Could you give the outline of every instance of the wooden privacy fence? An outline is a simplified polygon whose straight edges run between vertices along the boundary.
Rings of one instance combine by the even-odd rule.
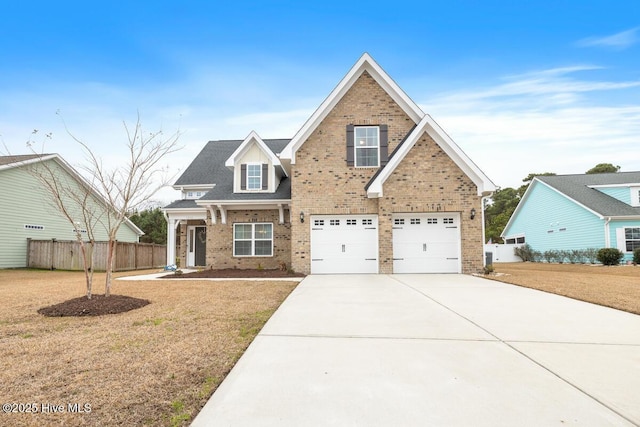
[[[75,241],[51,240],[37,240],[27,239],[27,267],[32,268],[72,270],[83,270],[82,251],[79,242]],[[152,268],[164,266],[166,262],[166,245],[162,245],[142,243],[116,242],[114,271],[119,271]],[[108,242],[95,242],[94,271],[105,271],[108,246]],[[89,245],[85,243],[87,250],[91,250]]]

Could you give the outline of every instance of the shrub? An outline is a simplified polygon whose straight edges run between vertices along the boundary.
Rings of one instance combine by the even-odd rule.
[[[549,263],[556,262],[560,263],[563,262],[564,256],[562,252],[563,251],[553,250],[548,250],[543,253],[543,258]]]
[[[532,253],[533,261],[536,262],[541,262],[543,259],[543,253],[539,251],[535,250],[533,250]]]
[[[571,252],[568,250],[558,250],[557,253],[557,261],[562,264],[563,263],[567,260],[569,259],[570,255]]]
[[[570,263],[574,264],[578,262],[583,262],[584,256],[584,251],[582,250],[575,249],[568,251],[568,258]]]
[[[615,265],[619,265],[624,255],[621,251],[616,248],[602,248],[597,253],[597,260],[601,262],[604,265],[609,265],[607,266]]]
[[[640,263],[640,248],[636,248],[633,252],[633,262],[635,265],[639,265]]]
[[[530,261],[534,261],[534,252],[530,246],[531,245],[525,244],[523,246],[514,248],[514,254],[519,257],[525,262]]]
[[[588,262],[594,265],[597,260],[598,249],[594,248],[588,248],[584,250],[584,256],[587,262]]]
[[[488,275],[494,273],[495,270],[493,265],[491,264],[487,265],[483,268],[483,273],[484,275]]]

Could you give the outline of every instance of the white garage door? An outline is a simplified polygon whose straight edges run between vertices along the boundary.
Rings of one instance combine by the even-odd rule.
[[[434,213],[424,214],[393,214],[393,273],[461,273],[460,241],[460,217],[458,213]]]
[[[311,274],[317,274],[374,273],[378,273],[378,220],[376,215],[358,215],[322,216],[313,215],[310,219],[311,234],[310,238],[311,254]]]

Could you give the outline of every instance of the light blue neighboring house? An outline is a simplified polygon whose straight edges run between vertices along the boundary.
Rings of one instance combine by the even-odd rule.
[[[618,173],[542,176],[534,178],[503,231],[502,236],[506,243],[528,243],[532,249],[543,252],[549,250],[563,250],[612,247],[621,250],[625,255],[624,261],[632,260],[634,248],[640,248],[640,172],[620,172]]]

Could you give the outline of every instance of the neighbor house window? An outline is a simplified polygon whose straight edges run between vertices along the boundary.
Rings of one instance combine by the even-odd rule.
[[[640,248],[640,227],[635,228],[625,228],[625,236],[626,252],[633,252],[635,249]]]
[[[269,223],[241,223],[239,224],[234,224],[234,256],[273,256],[273,224]]]
[[[354,128],[355,167],[378,167],[380,163],[379,149],[380,145],[379,130],[378,126],[359,126]]]
[[[262,168],[262,164],[247,164],[247,190],[260,190],[262,187],[262,174],[261,176]]]

